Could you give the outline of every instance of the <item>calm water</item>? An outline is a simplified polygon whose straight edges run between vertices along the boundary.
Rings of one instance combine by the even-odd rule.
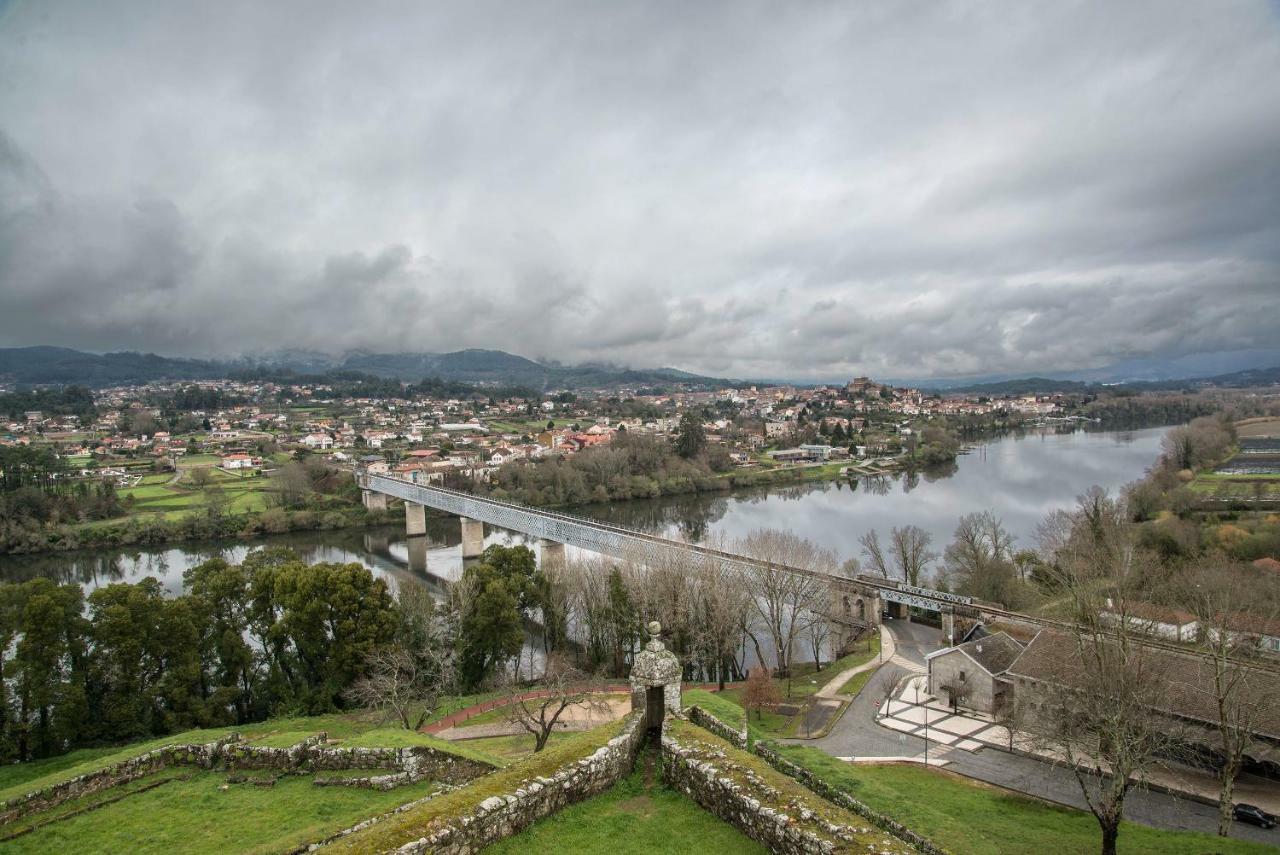
[[[893,525],[916,524],[932,534],[936,552],[949,542],[959,516],[988,508],[1001,517],[1020,545],[1031,546],[1035,527],[1050,511],[1071,506],[1076,497],[1095,484],[1112,490],[1140,477],[1157,457],[1164,428],[1117,432],[1044,433],[994,440],[961,457],[951,472],[823,484],[713,496],[691,496],[586,507],[578,513],[637,528],[701,539],[711,534],[734,539],[762,527],[789,529],[836,552],[841,560],[859,555],[858,537],[874,526],[885,536]],[[218,554],[235,563],[250,549],[268,545],[290,546],[309,561],[358,561],[397,583],[416,578],[434,587],[459,575],[462,565],[459,527],[455,519],[431,519],[426,537],[408,540],[400,527],[288,534],[245,541],[32,556],[0,556],[0,578],[18,580],[40,575],[93,587],[115,581],[136,581],[148,575],[157,577],[174,593],[181,592],[183,570]],[[490,543],[522,543],[522,535],[490,528],[486,540]]]

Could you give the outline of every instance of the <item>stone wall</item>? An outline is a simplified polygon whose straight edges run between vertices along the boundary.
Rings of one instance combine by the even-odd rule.
[[[550,777],[538,777],[525,782],[512,792],[487,798],[468,814],[448,818],[444,826],[436,829],[428,836],[404,845],[395,851],[404,855],[417,855],[430,852],[451,855],[474,852],[499,840],[517,833],[533,823],[572,804],[598,794],[611,787],[632,770],[636,756],[645,738],[642,713],[631,713],[619,734],[589,756],[564,766]]]
[[[266,769],[292,773],[357,769],[388,769],[394,774],[349,778],[315,778],[315,784],[371,787],[385,789],[422,780],[432,780],[451,785],[461,784],[493,771],[493,766],[425,746],[416,746],[394,749],[322,747],[327,738],[324,732],[285,749],[244,744],[239,734],[233,733],[221,739],[205,744],[179,744],[164,746],[109,766],[0,803],[0,825],[22,816],[48,809],[69,800],[132,781],[165,768],[175,766],[193,766],[205,769]]]
[[[887,816],[875,810],[841,790],[832,786],[809,770],[784,758],[767,745],[757,742],[752,751],[779,771],[794,779],[821,797],[864,818],[927,855],[946,855],[946,850]]]
[[[820,806],[810,805],[794,798],[787,802],[785,811],[764,803],[778,804],[785,795],[752,770],[732,761],[724,750],[683,744],[666,728],[662,736],[663,778],[668,785],[686,794],[704,809],[732,825],[773,852],[788,855],[846,852],[908,853],[910,847],[878,830],[866,827],[836,824],[822,814]]]
[[[689,720],[729,742],[735,746],[745,750],[748,746],[748,728],[745,720],[741,729],[736,730],[710,713],[693,704],[688,710],[688,716]]]
[[[233,733],[222,739],[205,744],[184,744],[163,746],[126,760],[8,800],[0,804],[0,825],[16,818],[51,808],[66,801],[132,781],[170,766],[183,765],[213,768],[219,761],[226,746],[240,739],[239,735]]]

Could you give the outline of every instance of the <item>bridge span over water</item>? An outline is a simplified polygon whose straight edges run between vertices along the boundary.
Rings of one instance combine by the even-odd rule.
[[[1075,627],[1065,622],[1003,609],[999,605],[941,591],[915,587],[876,576],[860,575],[854,577],[790,566],[671,539],[567,513],[530,507],[360,470],[356,474],[366,507],[386,509],[387,496],[404,501],[408,535],[424,535],[426,506],[461,517],[463,558],[477,557],[483,552],[485,523],[541,539],[544,560],[562,558],[564,545],[638,563],[678,560],[695,567],[712,560],[747,570],[765,569],[822,578],[833,592],[827,616],[833,627],[837,649],[850,636],[880,623],[882,613],[901,618],[909,607],[940,613],[944,637],[954,642],[957,617],[967,623],[981,622],[1034,631],[1044,628],[1070,632]],[[1185,646],[1153,638],[1143,639],[1145,645],[1194,656]],[[1258,661],[1250,666],[1267,670],[1280,670],[1276,662]]]
[[[433,485],[363,471],[356,474],[367,507],[386,508],[386,496],[405,502],[406,527],[410,536],[425,532],[425,508],[429,507],[461,518],[463,558],[477,557],[483,550],[483,524],[523,533],[541,540],[544,560],[562,554],[564,544],[611,557],[649,563],[677,560],[696,567],[709,560],[751,572],[760,568],[821,578],[833,589],[833,601],[827,617],[849,629],[868,628],[879,624],[882,610],[901,617],[909,606],[941,613],[947,637],[953,633],[955,615],[979,620],[979,609],[972,598],[929,589],[912,587],[877,577],[859,576],[855,578],[790,566],[671,539],[567,513],[519,505]]]

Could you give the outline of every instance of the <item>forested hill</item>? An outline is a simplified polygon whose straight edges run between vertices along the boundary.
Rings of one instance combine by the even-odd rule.
[[[707,389],[730,387],[731,381],[700,376],[669,368],[633,369],[607,365],[568,366],[545,364],[501,351],[474,349],[445,353],[356,353],[332,360],[312,353],[295,359],[292,355],[238,360],[195,360],[129,352],[94,354],[61,347],[0,348],[0,381],[26,385],[74,383],[94,387],[164,380],[209,379],[232,376],[268,378],[288,376],[290,372],[312,376],[352,372],[414,383],[429,377],[445,381],[528,388],[533,390],[595,388],[621,386],[669,386],[674,382]]]
[[[995,397],[1013,394],[1050,394],[1062,392],[1077,393],[1106,389],[1110,390],[1125,389],[1135,391],[1173,391],[1208,387],[1229,388],[1245,388],[1280,384],[1280,365],[1269,368],[1250,369],[1209,377],[1104,384],[1037,377],[1023,378],[946,388],[947,393],[984,394]]]

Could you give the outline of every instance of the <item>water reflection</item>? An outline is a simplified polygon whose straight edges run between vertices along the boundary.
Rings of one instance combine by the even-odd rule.
[[[576,512],[625,526],[698,541],[714,536],[734,539],[760,527],[787,528],[834,551],[841,560],[859,556],[858,538],[873,526],[885,532],[894,525],[914,524],[933,534],[935,549],[948,543],[960,515],[989,508],[1002,518],[1020,546],[1030,546],[1036,524],[1051,511],[1072,505],[1076,497],[1095,484],[1114,489],[1141,476],[1157,457],[1164,428],[1107,432],[1064,431],[1055,426],[1040,433],[1006,437],[979,446],[948,467],[884,476],[862,476],[849,482],[798,485],[728,494],[703,494],[590,506]],[[87,588],[154,575],[171,594],[182,591],[182,571],[214,556],[238,563],[250,549],[282,545],[296,550],[306,561],[359,562],[398,584],[413,580],[439,591],[445,581],[457,578],[462,568],[460,532],[456,519],[429,517],[425,537],[406,538],[402,527],[293,533],[228,543],[199,543],[45,555],[0,557],[0,579],[21,580],[42,575],[63,583],[77,582]],[[486,543],[536,545],[520,534],[489,528]]]

